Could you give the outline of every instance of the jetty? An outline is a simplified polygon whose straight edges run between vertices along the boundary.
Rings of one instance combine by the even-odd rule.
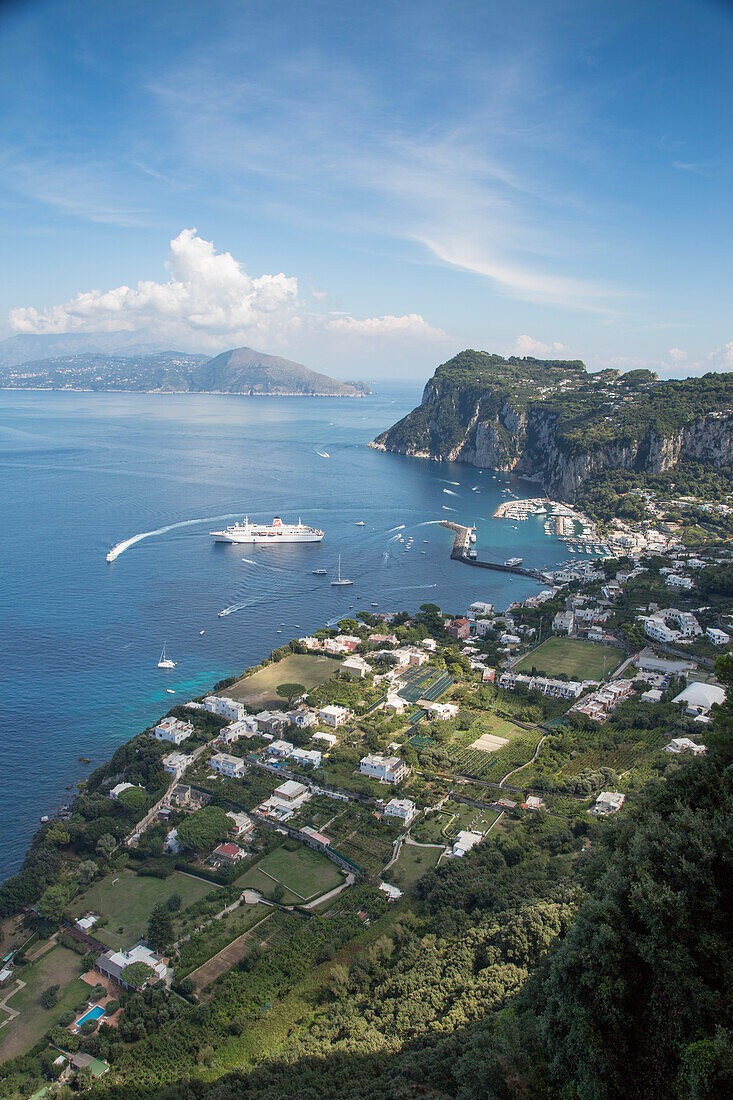
[[[530,577],[538,581],[544,580],[542,571],[521,566],[481,560],[471,555],[476,551],[470,552],[470,545],[475,539],[475,528],[458,524],[452,521],[444,520],[439,525],[454,532],[455,536],[451,556],[453,560],[460,561],[470,566]]]

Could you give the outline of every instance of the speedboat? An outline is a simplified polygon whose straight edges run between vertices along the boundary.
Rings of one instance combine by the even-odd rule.
[[[312,570],[312,574],[315,575],[327,575],[327,570],[325,569],[314,569],[316,570]]]

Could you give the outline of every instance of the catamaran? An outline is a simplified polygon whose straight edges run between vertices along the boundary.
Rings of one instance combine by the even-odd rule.
[[[164,643],[160,658],[157,667],[161,669],[172,669],[176,667],[176,662],[166,656],[166,648]]]
[[[341,557],[339,554],[338,561],[338,565],[337,578],[331,581],[331,586],[345,586],[353,584],[352,580],[346,578],[342,578],[341,573]]]

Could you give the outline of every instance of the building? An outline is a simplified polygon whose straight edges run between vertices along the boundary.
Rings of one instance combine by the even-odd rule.
[[[601,792],[597,798],[595,804],[591,809],[590,812],[597,815],[604,816],[616,813],[621,807],[625,801],[625,795],[619,792]]]
[[[162,763],[165,771],[172,775],[177,779],[181,778],[191,761],[192,757],[179,752],[174,752],[162,757]]]
[[[438,644],[434,639],[430,638],[424,638],[420,644],[427,652],[432,653],[436,653],[438,649]]]
[[[376,633],[369,635],[368,642],[376,646],[389,645],[397,645],[399,641],[395,634],[387,634]]]
[[[372,666],[362,657],[358,655],[352,655],[344,660],[341,665],[341,670],[355,677],[363,679],[367,673],[372,672]]]
[[[641,695],[642,702],[643,701],[655,704],[661,702],[663,695],[662,691],[656,688],[650,688]]]
[[[224,718],[229,722],[237,722],[242,720],[246,714],[246,707],[240,702],[230,698],[222,696],[210,695],[205,698],[203,704],[207,711]]]
[[[418,812],[416,805],[409,799],[392,798],[387,804],[384,811],[385,815],[401,819],[408,826]]]
[[[334,641],[347,648],[350,652],[354,652],[360,643],[361,639],[359,637],[342,634],[335,636]]]
[[[267,750],[272,755],[283,758],[287,758],[292,755],[294,747],[293,743],[282,739],[272,741]]]
[[[274,796],[283,801],[291,804],[296,802],[309,792],[307,788],[304,784],[292,780],[288,780],[277,788],[274,792]]]
[[[531,795],[526,798],[525,803],[522,803],[522,808],[528,810],[535,810],[533,811],[544,809],[544,803],[541,797]]]
[[[647,636],[657,641],[664,643],[669,643],[678,639],[680,633],[668,626],[664,619],[658,615],[642,617],[642,625]]]
[[[400,716],[411,705],[398,694],[393,692],[388,692],[387,697],[383,705],[384,711],[391,711]]]
[[[573,705],[570,709],[570,713],[580,713],[594,721],[604,722],[618,705],[633,694],[633,681],[624,679],[620,679],[603,684],[599,689]]]
[[[210,766],[213,771],[230,778],[240,778],[246,773],[247,765],[243,759],[226,753],[214,754],[210,761]]]
[[[291,723],[289,715],[282,711],[264,711],[255,715],[258,729],[262,734],[270,734],[277,738],[290,727]]]
[[[471,604],[468,610],[469,614],[474,617],[481,616],[487,617],[491,615],[494,609],[493,604],[482,601],[476,601]]]
[[[140,942],[128,951],[108,951],[98,957],[94,965],[97,971],[114,981],[124,989],[142,989],[152,982],[160,980],[169,984],[170,973],[163,957],[152,951]],[[131,986],[122,975],[127,967],[138,962],[142,963],[154,973],[138,986]]]
[[[689,590],[694,587],[694,583],[690,577],[677,574],[669,574],[666,578],[666,583],[668,587],[677,590]]]
[[[445,627],[446,631],[449,635],[457,640],[463,640],[469,637],[470,633],[470,621],[465,618],[458,618],[449,622]]]
[[[476,832],[466,831],[462,831],[457,834],[456,839],[452,847],[451,856],[458,858],[462,857],[482,840],[482,834]]]
[[[404,780],[410,773],[410,769],[402,759],[396,756],[388,757],[378,754],[369,754],[360,760],[360,773],[388,783],[398,783]]]
[[[164,852],[169,854],[176,855],[180,853],[182,849],[182,845],[178,839],[177,829],[173,828],[168,833],[165,839],[163,847]]]
[[[725,645],[729,644],[731,640],[731,636],[721,629],[714,627],[708,627],[705,631],[706,638],[715,645]]]
[[[442,720],[446,720],[455,717],[458,713],[460,708],[457,704],[445,702],[443,703],[419,699],[417,705],[435,718]]]
[[[329,837],[309,826],[305,826],[299,830],[301,838],[305,844],[314,849],[322,851],[331,847],[331,841]]]
[[[113,787],[109,792],[109,797],[115,800],[118,799],[119,795],[125,791],[134,787],[141,789],[139,785],[135,785],[128,782],[122,782]]]
[[[213,851],[212,856],[228,864],[234,864],[245,857],[246,853],[236,844],[232,842],[226,842],[221,844]]]
[[[568,635],[571,634],[574,628],[575,617],[573,610],[565,610],[557,612],[553,619],[552,628],[554,632]]]
[[[694,742],[688,738],[673,738],[669,744],[665,746],[665,751],[675,754],[681,754],[689,751],[696,756],[705,754],[707,750],[705,745],[699,744]]]
[[[325,724],[333,728],[337,728],[347,722],[352,716],[352,712],[347,708],[333,704],[322,708],[318,712],[320,720]]]
[[[193,732],[193,728],[192,724],[173,717],[166,717],[154,727],[152,734],[158,741],[166,741],[177,746],[181,744],[191,736]]]
[[[303,766],[309,766],[315,768],[321,767],[322,756],[320,751],[316,750],[310,750],[302,748],[294,748],[291,755],[291,759]]]
[[[249,739],[258,733],[258,728],[256,720],[254,716],[245,716],[245,718],[232,723],[224,727],[217,736],[218,741],[226,744],[235,742],[242,737]]]
[[[582,693],[584,684],[574,681],[562,681],[540,676],[530,676],[520,673],[504,672],[500,677],[498,686],[504,690],[516,690],[517,686],[523,685],[530,691],[534,690],[538,691],[543,695],[551,698],[570,699],[577,699]]]
[[[333,734],[317,731],[312,736],[312,740],[316,740],[326,745],[328,750],[338,743],[338,738]]]
[[[725,690],[720,686],[698,682],[689,683],[683,691],[674,698],[674,703],[684,703],[686,714],[691,717],[700,716],[707,719],[713,705],[721,705],[726,697]]]
[[[245,838],[251,834],[254,830],[254,824],[251,819],[247,814],[233,811],[228,811],[227,816],[232,822],[231,832],[241,839]]]
[[[304,709],[300,709],[288,713],[288,717],[291,725],[299,729],[309,729],[317,723],[317,716],[312,710]]]
[[[419,667],[429,662],[429,656],[425,650],[409,646],[407,647],[401,647],[392,651],[391,655],[396,662],[398,668],[403,668],[413,666]]]

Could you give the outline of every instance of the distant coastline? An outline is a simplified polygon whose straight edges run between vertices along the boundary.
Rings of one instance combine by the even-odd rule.
[[[188,396],[217,395],[233,397],[287,397],[312,398],[361,399],[370,395],[375,391],[349,394],[288,392],[238,392],[223,390],[173,390],[76,387],[14,386],[0,384],[0,392],[17,392],[92,393],[106,394],[113,393],[145,394],[157,396],[182,395]]]

